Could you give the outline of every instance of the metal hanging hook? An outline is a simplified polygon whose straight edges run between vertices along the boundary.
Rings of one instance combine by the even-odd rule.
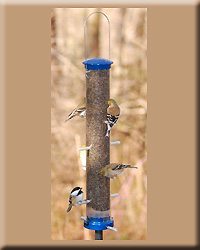
[[[100,13],[100,14],[104,15],[108,22],[109,28],[109,61],[110,59],[110,23],[109,19],[106,14],[100,11],[95,11],[88,15],[84,22],[84,35],[85,51],[85,60],[87,60],[87,47],[86,32],[86,25],[88,18],[92,15],[96,13]]]

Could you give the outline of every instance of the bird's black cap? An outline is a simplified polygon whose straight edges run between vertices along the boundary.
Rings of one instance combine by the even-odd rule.
[[[79,187],[75,187],[71,192],[71,193],[77,190],[81,190],[83,188]]]

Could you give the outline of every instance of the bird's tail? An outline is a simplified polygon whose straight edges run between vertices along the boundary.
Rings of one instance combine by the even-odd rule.
[[[135,169],[139,168],[137,166],[125,165],[125,168],[137,168]]]
[[[75,116],[74,112],[73,112],[69,114],[67,119],[64,121],[66,122],[71,119]]]
[[[67,213],[71,210],[72,206],[72,204],[69,204],[69,206],[67,210],[66,211]]]

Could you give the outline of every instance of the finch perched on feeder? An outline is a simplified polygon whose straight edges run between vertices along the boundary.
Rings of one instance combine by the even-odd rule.
[[[76,187],[71,191],[69,199],[69,205],[67,211],[68,213],[71,209],[73,205],[74,206],[76,207],[80,205],[89,203],[92,200],[83,200],[84,195],[82,189],[83,188],[78,187]]]
[[[122,171],[123,173],[124,169],[129,168],[138,168],[135,166],[126,165],[122,164],[112,163],[107,165],[99,171],[99,173],[109,178],[114,179],[117,177],[115,176],[122,174]]]
[[[83,101],[69,114],[67,119],[64,121],[66,122],[76,116],[81,116],[79,117],[85,118],[86,116],[86,98],[83,98]]]
[[[120,109],[115,100],[113,99],[109,99],[108,103],[109,107],[107,109],[107,120],[105,122],[107,125],[107,129],[106,136],[108,136],[109,138],[111,128],[115,125],[119,117],[120,113]]]

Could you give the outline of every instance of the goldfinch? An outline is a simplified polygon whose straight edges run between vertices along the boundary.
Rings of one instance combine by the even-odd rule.
[[[71,191],[69,199],[69,205],[67,210],[65,211],[68,212],[71,210],[72,206],[75,206],[76,207],[80,205],[89,203],[92,200],[83,200],[84,195],[81,187],[76,187]]]
[[[115,100],[113,99],[109,99],[108,103],[107,114],[107,119],[105,122],[107,125],[107,129],[106,136],[108,136],[109,138],[111,128],[115,125],[119,117],[120,113],[120,109]],[[64,121],[66,122],[76,116],[79,116],[83,118],[86,118],[86,98],[84,98],[82,102],[69,114],[67,119]]]
[[[86,116],[86,98],[83,98],[83,101],[69,114],[67,119],[64,121],[66,122],[76,116],[80,116],[81,118],[85,118]]]
[[[99,171],[99,173],[109,178],[114,179],[117,177],[115,176],[122,174],[122,171],[123,173],[124,169],[129,168],[138,168],[135,166],[133,166],[121,164],[116,163],[112,163],[107,165]]]
[[[120,109],[115,100],[113,99],[109,99],[108,103],[109,107],[107,109],[107,120],[105,122],[107,125],[107,129],[106,136],[108,136],[109,138],[111,128],[115,125],[119,117],[120,113]]]

